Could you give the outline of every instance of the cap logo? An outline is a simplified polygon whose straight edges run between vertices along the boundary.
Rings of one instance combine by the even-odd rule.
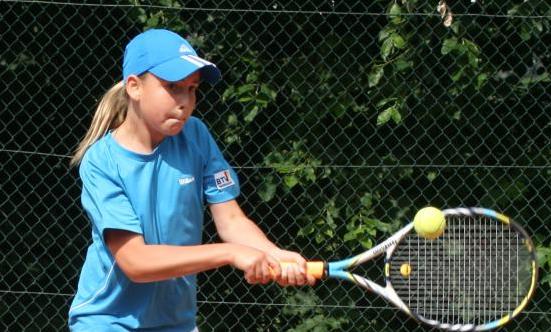
[[[193,52],[186,44],[182,44],[179,49],[179,52],[182,53],[193,53]]]

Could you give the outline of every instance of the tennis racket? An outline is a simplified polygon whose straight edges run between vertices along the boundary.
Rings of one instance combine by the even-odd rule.
[[[331,262],[307,262],[307,273],[319,279],[326,278],[342,279],[358,285],[381,296],[416,320],[441,329],[453,331],[484,331],[502,326],[518,315],[525,307],[535,291],[537,279],[537,265],[534,245],[525,230],[506,216],[489,209],[479,208],[456,208],[444,210],[447,225],[444,234],[436,240],[427,240],[418,236],[410,223],[385,241],[365,252],[347,259]],[[385,253],[384,272],[386,284],[382,286],[362,276],[352,273],[350,269],[368,261]]]

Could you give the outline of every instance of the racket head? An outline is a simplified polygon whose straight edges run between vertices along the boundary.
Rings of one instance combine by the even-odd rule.
[[[409,314],[418,320],[441,329],[456,331],[481,331],[493,329],[504,325],[518,315],[526,306],[535,291],[538,271],[535,249],[531,239],[523,228],[506,216],[489,209],[479,208],[459,208],[443,210],[447,224],[445,232],[439,239],[427,240],[420,237],[413,231],[404,235],[388,255],[385,271],[387,290],[392,290],[406,307]]]

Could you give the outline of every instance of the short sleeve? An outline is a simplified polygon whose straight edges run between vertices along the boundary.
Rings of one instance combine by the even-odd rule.
[[[130,231],[136,233],[143,234],[140,222],[115,172],[109,170],[109,167],[98,167],[98,165],[86,157],[80,167],[80,176],[83,184],[82,193],[82,201],[83,207],[91,221],[99,236],[103,238],[103,234],[106,229],[116,229]]]
[[[223,156],[214,139],[204,124],[197,120],[200,132],[201,142],[201,149],[203,153],[204,160],[203,175],[203,190],[207,203],[219,203],[235,199],[240,193],[239,181],[236,173]]]

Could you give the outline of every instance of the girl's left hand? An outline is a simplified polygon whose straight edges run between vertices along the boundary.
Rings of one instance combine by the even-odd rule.
[[[281,272],[275,279],[276,282],[282,286],[292,286],[315,285],[316,279],[306,273],[306,260],[298,253],[277,248],[269,252],[268,254],[280,262],[293,263],[297,264],[288,264],[281,267]]]

